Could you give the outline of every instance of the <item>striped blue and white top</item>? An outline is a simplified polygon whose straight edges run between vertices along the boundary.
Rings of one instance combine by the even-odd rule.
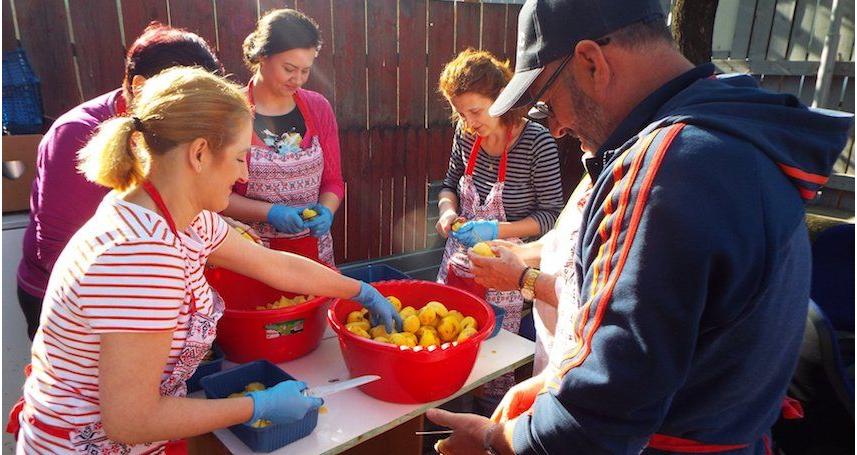
[[[556,142],[547,129],[538,123],[528,121],[519,137],[510,150],[507,162],[506,183],[502,198],[508,221],[515,221],[528,217],[534,218],[540,226],[540,236],[552,228],[564,204],[562,192],[561,176]],[[454,136],[448,170],[442,185],[444,189],[448,189],[458,194],[460,177],[464,174],[471,149],[476,139],[476,135],[465,133],[458,127]],[[490,155],[480,148],[474,172],[474,181],[481,201],[484,201],[496,180],[501,157]]]

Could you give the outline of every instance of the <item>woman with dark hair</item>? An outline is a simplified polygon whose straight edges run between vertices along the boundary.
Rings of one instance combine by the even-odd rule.
[[[18,267],[17,288],[19,302],[27,322],[28,337],[32,340],[39,324],[42,303],[50,274],[57,257],[73,235],[95,212],[97,206],[110,189],[88,181],[76,171],[77,154],[100,124],[111,117],[124,114],[128,106],[147,79],[172,66],[199,66],[211,72],[222,73],[223,67],[206,41],[194,33],[152,22],[128,49],[125,64],[125,75],[122,87],[85,102],[62,115],[55,121],[38,146],[37,170],[32,189],[30,205],[30,222],[24,236],[23,257]]]
[[[224,214],[251,225],[266,246],[300,254],[330,266],[334,266],[333,245],[329,230],[345,190],[340,169],[340,152],[337,123],[332,108],[323,95],[303,88],[322,43],[317,24],[310,18],[293,9],[278,9],[266,13],[259,21],[256,28],[245,40],[243,48],[245,62],[254,74],[246,89],[248,99],[254,111],[254,135],[248,162],[249,177],[246,184],[238,184]],[[315,216],[302,214],[307,207],[315,212]]]

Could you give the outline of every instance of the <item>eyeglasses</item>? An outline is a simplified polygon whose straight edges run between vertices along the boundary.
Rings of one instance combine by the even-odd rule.
[[[533,103],[525,116],[530,119],[535,120],[541,120],[553,117],[553,112],[550,106],[540,100],[557,79],[574,54],[572,53],[563,58],[559,66],[550,77],[546,83],[533,98]],[[607,36],[593,41],[600,46],[604,46],[610,43],[611,39]]]

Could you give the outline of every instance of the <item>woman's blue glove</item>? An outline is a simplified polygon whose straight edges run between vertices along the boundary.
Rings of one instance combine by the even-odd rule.
[[[360,290],[358,294],[352,298],[369,311],[371,325],[375,326],[383,323],[388,333],[393,333],[402,329],[402,320],[400,316],[393,305],[373,287],[365,282],[361,282]]]
[[[333,214],[327,207],[322,204],[316,204],[310,207],[310,208],[316,211],[317,215],[309,220],[307,220],[305,224],[307,228],[309,228],[313,236],[320,237],[328,233],[330,229],[333,219]]]
[[[291,234],[296,234],[304,231],[307,227],[302,219],[301,214],[303,207],[292,207],[279,204],[273,204],[267,215],[268,222],[276,228],[280,232]]]
[[[471,247],[477,243],[484,241],[489,241],[494,240],[498,237],[499,223],[497,220],[473,220],[465,223],[456,231],[450,231],[450,234],[457,240],[468,247]]]
[[[309,412],[318,409],[323,403],[322,398],[305,396],[302,392],[307,388],[306,384],[300,381],[286,380],[268,389],[251,392],[247,393],[253,400],[254,406],[252,418],[246,424],[251,424],[260,419],[268,420],[275,424],[291,423],[301,419]]]

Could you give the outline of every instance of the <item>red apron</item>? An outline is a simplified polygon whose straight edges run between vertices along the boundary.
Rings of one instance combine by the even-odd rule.
[[[467,255],[467,247],[450,235],[447,241],[443,259],[439,268],[438,281],[472,293],[492,304],[504,308],[506,313],[502,323],[503,328],[514,333],[518,333],[523,305],[523,298],[518,290],[512,291],[499,291],[488,289],[475,282],[471,269],[471,263]],[[484,202],[480,205],[480,198],[473,180],[473,175],[479,150],[483,137],[477,137],[471,149],[464,175],[460,178],[459,191],[461,215],[469,220],[483,219],[503,222],[507,220],[502,198],[504,189],[508,155],[513,145],[510,128],[506,135],[506,145],[498,169],[497,182],[493,185]],[[485,389],[487,396],[502,396],[515,383],[513,374],[506,374],[486,384]],[[507,238],[503,240],[518,243],[523,243],[519,238]]]
[[[660,434],[654,434],[650,438],[646,447],[666,452],[683,453],[717,453],[738,450],[749,447],[750,443],[734,444],[710,444],[688,439]],[[782,418],[789,420],[799,419],[803,417],[803,410],[799,401],[789,397],[784,397],[781,409]],[[762,438],[765,448],[765,455],[773,455],[773,450],[769,436],[766,433]]]
[[[252,199],[292,206],[308,206],[318,203],[324,160],[323,152],[316,129],[315,118],[297,91],[294,96],[296,105],[303,117],[307,127],[306,134],[295,153],[280,153],[274,148],[266,144],[254,133],[248,158],[248,169],[249,173],[245,196]],[[248,223],[261,237],[263,244],[273,249],[295,253],[315,260],[331,267],[334,267],[333,242],[329,232],[318,238],[312,236],[308,230],[295,234],[288,234],[279,232],[267,222]],[[248,99],[255,112],[254,91],[254,80],[248,84]]]
[[[184,346],[170,376],[160,383],[159,391],[162,396],[187,396],[186,381],[192,376],[216,337],[216,325],[223,312],[224,305],[218,295],[211,289],[214,307],[210,316],[197,311],[197,298],[192,287],[188,281],[190,322]],[[22,418],[29,424],[57,438],[69,440],[79,454],[94,455],[122,453],[132,453],[132,446],[109,440],[100,421],[83,427],[70,429],[52,426],[40,421],[27,411],[25,402],[22,396],[12,409],[6,431],[14,434],[17,439]],[[177,240],[180,249],[184,249],[170,213],[157,190],[149,181],[145,181],[142,186],[157,206]],[[167,442],[165,450],[168,455],[183,455],[187,453],[187,444],[185,440]],[[25,369],[25,374],[29,376],[31,369],[29,364]],[[183,254],[188,262],[188,254]]]

